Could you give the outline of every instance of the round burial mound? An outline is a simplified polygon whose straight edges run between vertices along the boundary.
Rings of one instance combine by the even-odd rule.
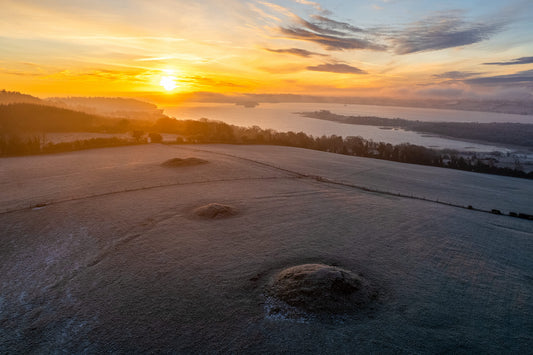
[[[270,295],[282,301],[289,305],[308,312],[317,313],[332,313],[337,314],[346,313],[360,309],[376,297],[376,293],[370,286],[367,280],[353,272],[337,267],[321,264],[304,264],[285,269],[278,273],[270,287]]]
[[[232,206],[215,203],[210,203],[210,204],[196,208],[193,212],[196,216],[201,217],[207,219],[217,219],[229,217],[236,215],[237,211]]]
[[[168,160],[161,164],[162,166],[169,167],[180,167],[193,166],[207,163],[207,161],[202,159],[191,157],[192,158],[187,158],[183,159],[179,158],[175,158]]]

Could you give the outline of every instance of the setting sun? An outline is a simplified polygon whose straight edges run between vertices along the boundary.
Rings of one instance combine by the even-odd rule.
[[[160,84],[165,90],[170,91],[171,91],[177,87],[177,85],[175,81],[177,79],[173,76],[163,76],[160,81]]]

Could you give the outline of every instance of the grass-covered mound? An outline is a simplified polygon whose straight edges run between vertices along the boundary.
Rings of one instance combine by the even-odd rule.
[[[197,208],[193,211],[196,216],[201,217],[207,219],[217,219],[229,217],[236,215],[237,213],[236,209],[232,206],[215,203],[210,203],[210,204],[203,206]]]
[[[358,310],[376,298],[376,292],[363,277],[351,271],[337,267],[321,264],[303,264],[284,269],[276,275],[270,287],[269,294],[273,297],[301,310],[313,313],[329,313],[336,314],[347,313]]]

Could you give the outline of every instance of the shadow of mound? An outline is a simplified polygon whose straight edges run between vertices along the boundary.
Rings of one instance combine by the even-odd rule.
[[[369,282],[360,275],[348,270],[323,264],[303,264],[282,270],[276,275],[271,283],[267,292],[268,296],[289,305],[283,310],[279,306],[274,309],[274,313],[279,312],[294,313],[295,310],[318,314],[346,314],[360,310],[377,298],[377,291],[371,286]]]
[[[210,203],[210,204],[196,208],[193,212],[196,216],[206,219],[219,219],[234,216],[238,214],[237,210],[232,206],[215,203]]]
[[[169,167],[182,167],[199,165],[207,163],[208,161],[202,159],[191,157],[192,158],[187,158],[183,159],[179,158],[175,158],[168,160],[161,164],[162,166]]]

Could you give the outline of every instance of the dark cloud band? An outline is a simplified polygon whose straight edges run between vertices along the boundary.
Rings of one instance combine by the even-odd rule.
[[[492,62],[484,63],[482,64],[489,65],[514,65],[525,64],[529,64],[533,63],[533,56],[529,57],[523,57],[514,59],[509,61],[503,62]]]
[[[473,84],[497,85],[502,84],[529,84],[533,83],[533,70],[528,70],[526,71],[522,71],[514,74],[484,77],[476,78],[465,80],[466,83]]]
[[[304,29],[295,27],[285,28],[279,28],[283,34],[291,38],[299,40],[313,42],[319,44],[328,50],[363,49],[367,49],[381,51],[386,50],[385,46],[367,40],[354,37],[335,36],[322,34],[314,32]]]
[[[336,73],[351,74],[367,74],[367,72],[356,67],[351,66],[346,64],[334,63],[336,64],[322,64],[314,66],[308,66],[306,70],[316,71]]]
[[[438,50],[457,47],[474,44],[488,39],[503,28],[503,23],[481,23],[483,22],[469,23],[464,21],[456,15],[452,14],[447,14],[428,18],[418,22],[392,35],[391,40],[396,54],[407,54],[419,52]]]
[[[377,50],[379,51],[386,50],[386,46],[378,43],[371,40],[371,34],[362,29],[345,22],[339,22],[323,16],[315,15],[311,17],[316,21],[312,22],[296,17],[297,25],[288,27],[280,27],[281,33],[293,39],[317,43],[326,49],[331,51],[338,50],[361,49]]]
[[[384,51],[390,48],[397,54],[403,55],[413,53],[446,49],[474,44],[486,40],[503,29],[505,25],[505,20],[480,22],[468,22],[463,19],[458,12],[448,12],[423,19],[402,29],[394,30],[387,28],[363,29],[345,22],[336,21],[327,17],[315,15],[311,18],[315,21],[308,21],[296,16],[296,25],[278,28],[282,33],[289,38],[316,43],[330,51],[363,49],[378,51]],[[533,57],[523,57],[508,64],[519,64],[533,61]],[[390,45],[384,45],[385,41]]]
[[[319,53],[309,51],[302,49],[297,48],[279,49],[272,49],[266,48],[264,49],[270,52],[285,54],[290,54],[302,57],[321,56],[327,56],[327,55]]]
[[[433,75],[433,77],[441,79],[464,79],[481,74],[476,72],[456,71],[449,71],[441,74],[437,74]]]

